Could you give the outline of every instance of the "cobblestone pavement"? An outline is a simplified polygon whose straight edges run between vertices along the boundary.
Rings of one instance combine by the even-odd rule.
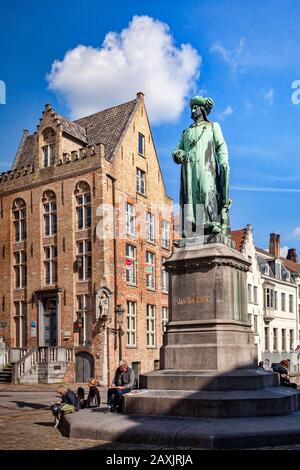
[[[154,446],[117,443],[107,443],[102,441],[75,439],[63,437],[59,431],[53,427],[53,418],[49,408],[49,404],[58,398],[55,390],[57,386],[36,387],[14,386],[1,386],[0,391],[0,450],[103,450],[130,450],[139,449],[152,450],[165,449],[170,450],[175,448],[161,446],[163,447]],[[259,448],[263,450],[300,450],[300,444],[299,445],[287,446],[269,447]],[[105,390],[102,390],[102,397],[105,398]],[[72,387],[75,390],[77,385]]]

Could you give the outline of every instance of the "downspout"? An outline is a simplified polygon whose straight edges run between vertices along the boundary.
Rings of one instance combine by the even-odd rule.
[[[117,282],[117,251],[116,228],[115,210],[116,198],[115,185],[116,179],[112,176],[108,174],[106,176],[111,180],[112,184],[112,194],[113,216],[113,251],[114,273],[114,307],[113,311],[115,313],[117,305],[118,291]],[[107,363],[108,385],[110,386],[111,381],[110,378],[109,350],[109,329],[107,335]],[[116,317],[114,314],[114,325],[116,329]],[[115,350],[117,346],[117,339],[115,335]]]

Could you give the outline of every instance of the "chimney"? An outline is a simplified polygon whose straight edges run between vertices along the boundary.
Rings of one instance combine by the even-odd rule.
[[[280,258],[280,234],[272,233],[270,234],[269,251],[270,255],[272,255],[275,259]]]
[[[289,250],[288,248],[288,253],[286,258],[289,260],[294,261],[292,262],[298,263],[298,259],[297,252],[295,248],[290,248]]]

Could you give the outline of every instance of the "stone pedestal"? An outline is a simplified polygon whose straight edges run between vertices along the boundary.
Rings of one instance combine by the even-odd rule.
[[[246,276],[250,263],[235,249],[220,243],[203,245],[193,244],[175,249],[173,256],[167,262],[165,266],[170,278],[169,293],[169,308],[170,316],[161,353],[161,369],[190,370],[225,371],[243,367],[251,368],[257,366],[257,352],[251,327],[248,321]]]
[[[169,321],[161,350],[161,370],[144,374],[141,378],[141,386],[149,390],[145,393],[124,396],[124,413],[180,416],[211,417],[218,418],[229,417],[280,415],[287,414],[299,408],[299,391],[279,386],[278,374],[257,368],[257,352],[251,327],[248,321],[247,302],[247,286],[246,275],[250,265],[247,259],[234,248],[231,239],[221,234],[212,238],[204,237],[191,240],[180,240],[174,250],[172,257],[164,264],[169,276]]]

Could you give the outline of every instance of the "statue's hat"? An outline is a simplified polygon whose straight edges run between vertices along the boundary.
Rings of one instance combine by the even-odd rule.
[[[198,105],[204,108],[208,116],[214,104],[213,100],[209,97],[195,96],[190,99],[190,104],[189,102],[191,109],[194,105]]]

